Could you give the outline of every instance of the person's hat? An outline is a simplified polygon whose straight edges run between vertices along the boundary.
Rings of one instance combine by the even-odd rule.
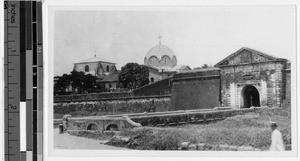
[[[273,126],[273,125],[277,126],[277,122],[270,122],[270,125]]]

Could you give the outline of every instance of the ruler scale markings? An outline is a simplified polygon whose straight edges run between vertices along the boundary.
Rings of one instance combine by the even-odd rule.
[[[5,161],[6,161],[10,160],[8,158],[9,151],[8,153],[8,148],[5,147],[7,147],[9,143],[8,142],[8,109],[9,103],[8,99],[6,99],[8,96],[8,90],[9,92],[7,76],[8,76],[7,70],[8,66],[8,45],[8,41],[7,43],[8,38],[8,22],[9,20],[7,12],[8,12],[8,2],[6,1],[4,1],[4,18],[6,19],[4,22],[4,34],[7,34],[7,35],[4,36],[4,43],[5,41],[4,48],[4,52],[5,56],[4,61],[5,64],[4,69],[5,87],[6,87],[4,93],[4,110],[5,108],[4,115],[4,128],[5,132],[4,137],[5,137],[4,142],[4,152],[5,156],[4,157]]]
[[[6,31],[7,37],[6,42],[7,40],[6,47],[7,49],[5,55],[7,59],[7,63],[8,61],[13,62],[7,65],[7,76],[13,76],[9,78],[5,78],[8,84],[7,89],[14,91],[12,92],[8,92],[6,97],[10,105],[11,106],[6,105],[8,109],[7,118],[7,141],[5,147],[6,154],[8,154],[6,158],[9,161],[20,160],[20,142],[12,141],[8,140],[19,140],[20,138],[19,112],[20,92],[20,86],[16,86],[20,81],[20,75],[18,71],[16,71],[20,69],[20,60],[18,56],[14,56],[15,61],[10,61],[11,55],[20,55],[20,27],[19,29],[20,21],[20,3],[13,1],[9,1],[4,3],[8,4],[7,5],[7,19],[9,19],[6,24],[7,28]],[[9,84],[12,79],[15,84]],[[18,69],[16,70],[8,70],[10,69]]]
[[[37,36],[38,34],[37,41],[37,55],[38,75],[38,85],[37,83],[38,89],[38,110],[38,116],[37,114],[38,120],[38,137],[37,143],[38,141],[38,147],[37,151],[38,155],[38,160],[41,161],[43,160],[43,66],[43,62],[42,35],[42,4],[41,2],[37,2],[36,6],[37,14],[37,30],[38,28]]]
[[[42,37],[42,3],[34,1],[4,1],[4,6],[5,12],[4,16],[5,24],[5,40],[4,44],[5,52],[4,68],[5,72],[5,97],[4,106],[5,138],[5,160],[9,161],[22,160],[32,160],[34,161],[43,159],[42,155],[43,153],[42,145],[43,137],[43,85],[43,72]]]

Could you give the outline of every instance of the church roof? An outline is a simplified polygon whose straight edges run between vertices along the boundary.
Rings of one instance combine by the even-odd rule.
[[[157,45],[156,45],[149,50],[145,57],[148,59],[152,56],[156,56],[159,59],[163,58],[161,57],[165,55],[166,55],[170,57],[172,59],[175,55],[172,49],[171,49],[167,46],[163,45],[160,43]]]
[[[98,62],[104,62],[112,64],[116,64],[114,63],[100,58],[95,55],[95,56],[90,58],[79,61],[73,64],[87,63]]]
[[[266,53],[253,49],[247,47],[243,47],[241,48],[235,52],[231,54],[216,64],[215,67],[217,67],[221,65],[227,61],[233,58],[239,54],[241,54],[243,50],[249,51],[254,54],[258,55],[265,58],[270,61],[282,60],[286,60],[285,59],[279,58],[276,57]]]

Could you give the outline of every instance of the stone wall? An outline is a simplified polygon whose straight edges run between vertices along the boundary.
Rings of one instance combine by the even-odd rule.
[[[199,109],[207,109],[216,107],[220,105],[219,96],[220,98],[220,77],[219,72],[220,72],[218,68],[213,68],[211,69],[206,69],[177,74],[174,75],[173,80],[171,96],[171,102],[172,110],[178,110]]]
[[[289,68],[283,71],[284,78],[283,81],[284,86],[283,87],[283,107],[291,107],[291,69]]]
[[[99,93],[81,94],[67,95],[55,96],[54,99],[54,103],[61,102],[72,102],[89,101],[95,101],[105,99],[113,99],[124,98],[133,97],[132,93],[130,92],[105,92],[103,93]]]
[[[136,96],[145,96],[162,95],[169,95],[171,93],[171,89],[172,83],[170,79],[171,78],[168,78],[152,83],[148,85],[144,86],[133,91],[133,95]]]
[[[123,98],[109,99],[105,99],[92,101],[88,101],[82,102],[84,101],[62,102],[58,102],[54,103],[54,114],[70,114],[73,116],[80,116],[103,115],[111,114],[134,113],[153,112],[166,111],[170,111],[170,96],[152,96],[150,97],[131,97]]]
[[[221,67],[221,95],[222,105],[226,106],[230,106],[238,108],[243,106],[243,101],[242,94],[245,87],[249,86],[253,86],[258,90],[260,99],[260,106],[267,106],[271,107],[276,106],[280,107],[282,102],[282,94],[284,85],[283,80],[284,76],[282,70],[285,66],[284,62],[278,61],[272,61],[274,62],[255,63],[242,65]]]

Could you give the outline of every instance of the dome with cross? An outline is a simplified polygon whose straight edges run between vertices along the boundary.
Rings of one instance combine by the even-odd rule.
[[[159,42],[159,44],[151,48],[147,53],[144,59],[144,64],[150,66],[154,67],[158,67],[167,66],[172,68],[177,65],[177,59],[172,49],[171,49],[167,46],[161,44],[161,42]],[[161,38],[160,35],[159,38]]]

